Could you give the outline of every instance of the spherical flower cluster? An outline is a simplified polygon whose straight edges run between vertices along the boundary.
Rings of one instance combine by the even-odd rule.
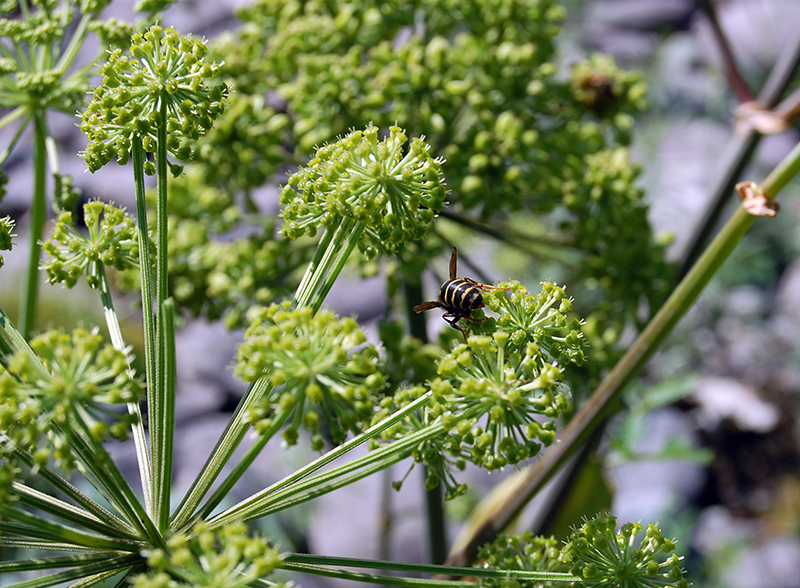
[[[84,155],[90,170],[95,171],[116,157],[121,165],[128,161],[134,137],[142,140],[145,151],[155,152],[158,129],[166,128],[168,150],[184,162],[192,157],[194,142],[212,126],[213,120],[223,112],[227,88],[223,83],[214,81],[220,66],[204,61],[206,47],[201,41],[179,36],[175,29],[152,26],[146,33],[134,35],[129,57],[117,49],[111,53],[103,70],[103,83],[94,90],[93,98],[82,119],[81,129],[90,139]]]
[[[543,446],[550,445],[555,438],[555,419],[571,408],[569,390],[561,383],[562,371],[557,364],[544,361],[539,348],[529,343],[523,352],[511,352],[505,347],[509,336],[498,331],[493,337],[472,336],[467,343],[458,346],[439,362],[440,378],[431,383],[431,387],[436,394],[444,398],[451,413],[445,419],[444,426],[448,429],[453,450],[457,450],[475,464],[490,470],[516,464],[537,454]],[[467,430],[465,422],[471,425]]]
[[[567,544],[562,551],[561,559],[572,574],[582,579],[584,585],[613,588],[624,586],[632,588],[687,588],[688,584],[680,567],[680,558],[675,552],[675,543],[663,535],[657,524],[650,524],[643,539],[637,539],[643,527],[638,523],[626,523],[616,532],[616,518],[599,516],[581,525],[572,533]]]
[[[572,310],[572,301],[566,294],[564,288],[549,282],[541,282],[541,291],[537,294],[530,294],[525,287],[516,281],[500,283],[507,289],[492,290],[484,294],[484,302],[488,308],[499,315],[495,320],[494,327],[509,335],[509,344],[512,349],[519,350],[532,343],[544,361],[557,362],[563,365],[571,363],[579,365],[584,361],[586,344],[579,319],[568,316]]]
[[[241,521],[224,526],[217,532],[209,531],[203,523],[196,524],[190,533],[176,533],[168,539],[164,548],[151,550],[146,553],[149,572],[133,576],[131,584],[137,588],[160,588],[203,587],[224,586],[230,588],[247,587],[258,581],[262,581],[281,566],[281,555],[265,538],[258,536],[249,536],[247,526]],[[269,585],[282,586],[270,581]]]
[[[363,131],[354,131],[334,143],[319,148],[314,158],[291,177],[281,193],[284,222],[283,235],[293,239],[304,234],[313,236],[320,227],[332,228],[346,218],[366,225],[366,238],[359,244],[364,249],[394,251],[408,241],[419,240],[425,235],[436,214],[444,203],[445,189],[440,160],[430,156],[428,146],[420,139],[413,139],[406,149],[407,137],[400,128],[392,126],[386,139],[380,140],[378,127],[369,126]]]
[[[566,572],[566,567],[560,560],[561,553],[557,540],[533,535],[527,532],[520,535],[502,536],[492,542],[481,547],[478,554],[477,562],[472,566],[488,569],[518,570],[555,573]],[[544,585],[539,581],[522,581],[516,580],[515,584],[506,583],[506,580],[497,580],[486,578],[482,583],[489,588],[504,588],[512,586],[519,588],[534,588]]]
[[[81,275],[86,271],[88,284],[93,287],[99,286],[98,272],[101,264],[120,270],[138,267],[139,248],[136,225],[134,219],[127,215],[124,210],[116,207],[112,204],[94,200],[84,205],[84,221],[88,231],[88,236],[83,235],[74,229],[71,212],[61,213],[49,240],[42,246],[48,257],[43,266],[49,277],[50,283],[62,283],[69,287],[74,286]]]
[[[378,370],[378,353],[372,345],[361,347],[367,340],[352,318],[340,319],[333,313],[324,309],[316,312],[306,307],[292,309],[289,302],[254,309],[250,313],[251,325],[245,333],[245,340],[239,349],[236,374],[248,383],[266,377],[273,387],[250,417],[258,430],[266,430],[277,419],[287,422],[282,436],[290,444],[296,443],[300,425],[312,433],[312,444],[320,450],[325,444],[319,429],[327,426],[334,442],[341,442],[348,431],[359,431],[369,420],[377,401],[376,393],[384,387],[384,377]]]
[[[118,405],[138,401],[143,389],[141,382],[133,376],[124,353],[115,349],[109,344],[104,345],[98,332],[78,329],[69,334],[59,331],[49,331],[33,339],[30,344],[38,359],[22,351],[17,352],[9,362],[8,370],[0,373],[0,428],[15,447],[29,451],[38,463],[44,463],[52,458],[58,466],[67,469],[74,467],[74,454],[69,450],[73,434],[68,430],[80,423],[84,433],[101,442],[110,435],[124,439],[130,431],[130,418],[127,412],[119,412]]]

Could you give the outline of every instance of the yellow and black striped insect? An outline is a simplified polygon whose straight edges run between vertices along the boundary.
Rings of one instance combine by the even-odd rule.
[[[449,268],[449,280],[443,283],[439,292],[439,301],[427,301],[412,308],[417,314],[433,308],[442,308],[445,312],[442,318],[452,327],[461,331],[466,341],[466,334],[464,329],[456,323],[462,318],[476,322],[483,322],[486,318],[472,318],[471,314],[473,310],[485,307],[481,290],[509,289],[483,284],[467,277],[460,279],[456,278],[458,254],[457,248],[453,247]]]

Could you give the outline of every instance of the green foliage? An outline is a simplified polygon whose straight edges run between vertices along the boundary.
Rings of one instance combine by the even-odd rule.
[[[388,3],[262,1],[242,12],[245,22],[238,40],[219,44],[209,56],[204,43],[155,25],[141,34],[128,24],[94,19],[104,0],[82,0],[81,35],[92,29],[112,48],[101,68],[103,78],[80,122],[89,140],[84,156],[91,172],[114,160],[133,163],[138,223],[110,204],[91,202],[84,207],[85,236],[72,225],[77,195],[70,178],[56,175],[56,209],[62,213],[46,246],[49,281],[73,286],[82,274],[100,292],[112,345],[104,345],[97,331],[48,332],[28,344],[3,313],[0,317],[0,517],[0,529],[21,545],[64,554],[56,563],[68,569],[42,581],[87,583],[125,573],[134,586],[240,586],[273,583],[272,572],[290,563],[264,538],[247,535],[245,522],[301,504],[410,458],[426,466],[428,490],[441,483],[450,499],[466,490],[458,474],[470,463],[490,471],[521,465],[555,440],[557,423],[573,409],[564,370],[586,362],[586,330],[564,289],[547,282],[533,295],[515,280],[485,294],[486,307],[495,317],[474,316],[467,340],[443,351],[408,336],[402,322],[384,323],[385,361],[356,324],[320,307],[357,246],[368,260],[380,254],[401,256],[397,276],[417,281],[430,253],[441,245],[433,224],[446,203],[445,170],[452,186],[450,217],[473,227],[525,210],[547,218],[556,242],[581,250],[579,268],[602,295],[620,294],[593,317],[591,335],[624,323],[664,282],[659,247],[653,244],[633,167],[625,150],[633,114],[645,106],[639,75],[622,71],[599,55],[561,72],[553,43],[565,11],[552,0],[485,0]],[[174,302],[182,309],[237,324],[246,313],[250,324],[238,353],[235,373],[250,385],[241,404],[175,511],[172,468],[177,380]],[[653,525],[638,549],[631,542],[641,527],[626,525],[616,536],[612,522],[588,522],[575,535],[558,563],[553,542],[525,536],[484,551],[503,587],[534,576],[568,583],[578,577],[643,585],[682,580],[672,544]],[[37,184],[44,186],[44,108],[78,108],[92,67],[78,68],[73,80],[46,58],[31,72],[6,56],[0,62],[20,117],[30,105],[36,120]],[[308,430],[314,449],[337,444],[320,458],[232,506],[225,506],[233,487],[278,431],[291,446]],[[104,265],[140,277],[147,386],[133,373],[104,272]],[[41,0],[19,21],[0,21],[0,31],[14,48],[45,46],[53,56],[66,40],[72,4]],[[283,241],[276,238],[276,218],[256,219],[252,192],[284,165],[305,162],[280,190]],[[142,494],[132,488],[102,444],[111,436],[129,436],[135,444]],[[40,476],[65,498],[53,499],[23,482],[22,472]],[[80,474],[104,500],[100,505],[66,481],[71,471]],[[56,560],[15,561],[4,571],[46,571]],[[291,300],[273,302],[294,288],[294,269],[311,260]],[[167,158],[197,161],[177,182],[165,177],[183,170]],[[157,173],[157,191],[146,201],[143,173]],[[13,223],[0,220],[0,249],[10,244]],[[613,539],[618,560],[592,564]],[[234,453],[250,432],[253,440],[241,460],[232,464]],[[137,8],[152,14],[168,2],[144,0]],[[303,571],[334,576],[331,568],[313,565]],[[357,458],[347,454],[364,443],[373,450]],[[231,84],[240,90],[225,116]],[[145,391],[147,428],[138,403]],[[636,272],[608,268],[634,264]]]
[[[116,157],[120,164],[126,163],[131,153],[134,138],[141,140],[146,151],[155,152],[158,129],[167,130],[167,149],[180,160],[190,160],[193,154],[193,143],[212,126],[214,120],[224,109],[223,101],[227,94],[226,84],[212,80],[218,70],[218,64],[204,60],[206,49],[201,41],[180,36],[175,29],[152,26],[143,34],[133,36],[129,57],[116,48],[109,56],[103,70],[103,81],[94,91],[92,100],[82,117],[81,130],[90,138],[84,156],[91,172],[95,171]],[[175,176],[181,170],[179,165],[172,169]]]
[[[15,223],[9,216],[0,219],[0,251],[10,251],[12,247],[12,240],[15,235],[13,232]],[[4,261],[2,255],[0,255],[0,267],[3,267]]]
[[[75,230],[71,212],[62,213],[52,231],[51,237],[42,247],[48,255],[48,260],[43,266],[49,277],[50,283],[62,283],[72,288],[85,270],[88,284],[95,289],[100,283],[98,276],[99,266],[103,265],[122,270],[138,267],[138,239],[135,221],[122,210],[111,204],[93,200],[83,206],[84,222],[88,230],[88,237]]]

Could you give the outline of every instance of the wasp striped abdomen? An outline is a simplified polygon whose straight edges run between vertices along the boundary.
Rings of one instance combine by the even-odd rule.
[[[474,318],[470,316],[472,311],[484,307],[484,303],[481,291],[501,289],[507,290],[508,288],[483,284],[470,278],[456,279],[458,252],[453,246],[449,268],[449,280],[443,283],[439,292],[439,300],[424,302],[413,307],[414,312],[419,313],[435,308],[442,308],[445,312],[442,318],[455,329],[460,330],[466,342],[467,336],[463,328],[457,324],[461,318],[474,322],[482,322],[487,318]]]
[[[443,306],[456,310],[469,311],[484,307],[483,298],[479,288],[466,280],[459,279],[445,281],[440,288],[439,298]]]

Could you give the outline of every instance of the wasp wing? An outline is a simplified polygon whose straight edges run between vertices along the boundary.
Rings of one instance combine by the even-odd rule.
[[[449,270],[450,280],[456,280],[458,254],[457,247],[453,247],[449,266]]]

